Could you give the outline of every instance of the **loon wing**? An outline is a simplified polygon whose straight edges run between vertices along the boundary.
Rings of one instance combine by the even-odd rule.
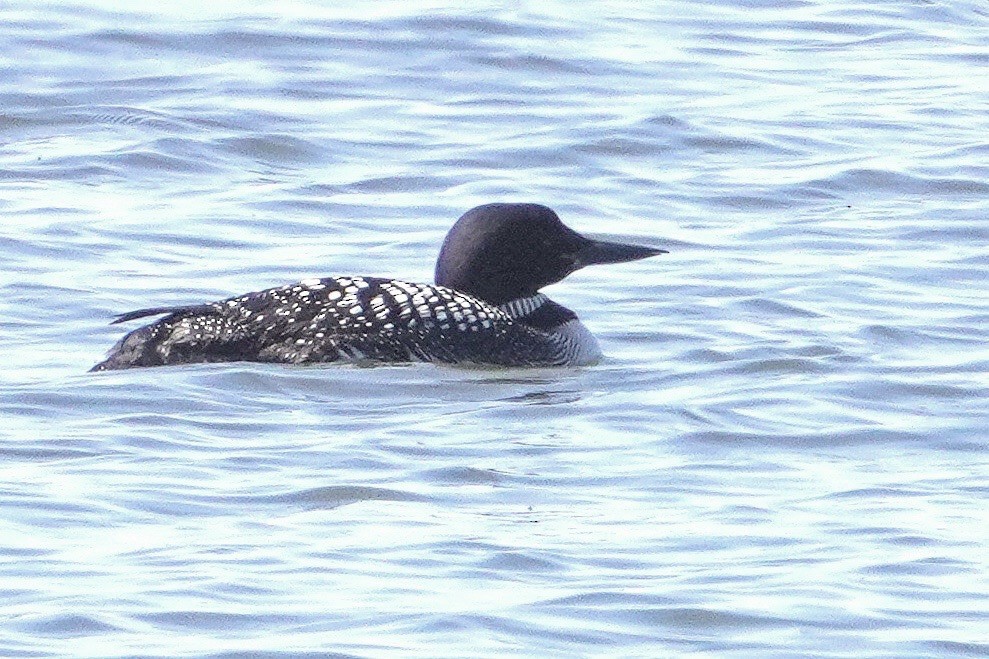
[[[208,311],[212,308],[204,303],[199,305],[194,305],[167,307],[157,307],[141,309],[117,315],[110,324],[117,324],[145,317],[165,314],[184,313],[200,313]]]

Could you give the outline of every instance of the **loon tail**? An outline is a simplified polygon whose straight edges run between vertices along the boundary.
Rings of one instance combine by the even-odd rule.
[[[149,366],[155,365],[153,352],[149,349],[152,341],[153,326],[145,326],[131,332],[121,339],[112,349],[106,359],[91,368],[89,372],[95,372],[121,369],[145,365]]]
[[[145,308],[121,314],[115,317],[111,324],[117,324],[146,317],[167,314],[166,317],[150,325],[133,330],[119,340],[111,350],[106,359],[91,368],[89,372],[123,369],[138,366],[156,366],[165,363],[155,350],[157,333],[170,319],[182,317],[188,314],[207,314],[215,312],[214,308],[205,304],[180,306]]]

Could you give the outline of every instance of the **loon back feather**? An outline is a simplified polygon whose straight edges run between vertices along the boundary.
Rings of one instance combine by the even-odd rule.
[[[576,315],[542,296],[524,306],[526,314],[515,314],[445,287],[369,277],[330,277],[252,293],[211,304],[184,307],[147,309],[131,313],[132,317],[169,313],[163,319],[127,334],[93,371],[197,362],[248,361],[295,363],[346,361],[432,361],[450,363],[472,362],[508,366],[558,365],[566,362],[574,347],[556,341],[552,333],[525,323],[525,317],[546,306],[551,316],[564,323]]]

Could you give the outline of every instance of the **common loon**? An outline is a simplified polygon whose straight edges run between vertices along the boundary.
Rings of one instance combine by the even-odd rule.
[[[467,363],[506,366],[574,366],[594,363],[602,356],[598,344],[573,311],[551,301],[538,290],[589,264],[630,262],[666,252],[651,247],[592,240],[565,226],[554,211],[543,205],[524,203],[491,203],[468,210],[451,228],[440,250],[435,269],[435,286],[367,276],[312,279],[205,304],[142,309],[117,316],[113,324],[156,315],[167,315],[124,336],[92,371],[191,363],[242,361],[290,363],[294,364],[338,361]]]

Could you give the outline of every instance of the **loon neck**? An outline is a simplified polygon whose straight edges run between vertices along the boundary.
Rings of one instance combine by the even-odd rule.
[[[499,305],[497,307],[514,319],[522,319],[531,314],[550,301],[548,297],[540,292],[535,295],[514,299]]]
[[[577,315],[571,310],[554,302],[541,292],[531,296],[515,299],[498,306],[498,308],[508,314],[512,319],[534,328],[546,331],[553,331],[571,321],[577,320]]]

